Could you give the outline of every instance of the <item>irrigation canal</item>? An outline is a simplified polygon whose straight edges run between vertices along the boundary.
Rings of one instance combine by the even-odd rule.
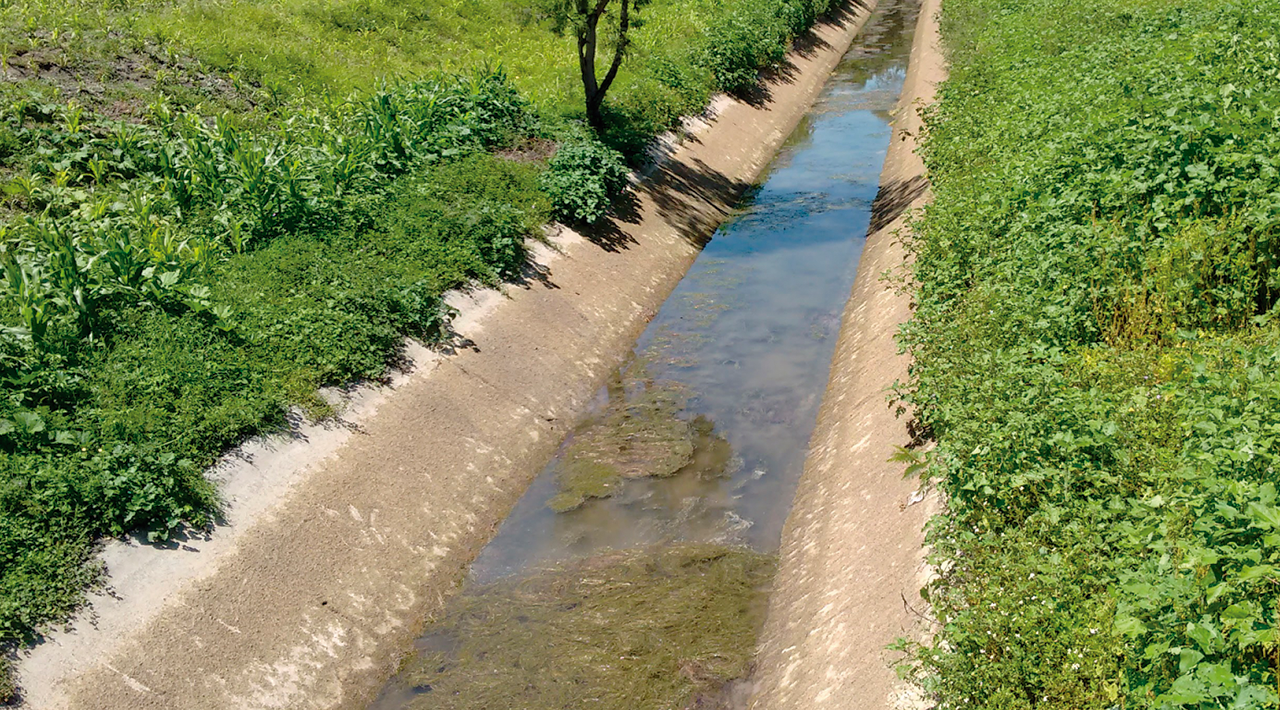
[[[427,630],[372,708],[379,710],[434,708],[668,707],[675,697],[681,707],[737,707],[763,609],[771,567],[798,480],[827,377],[842,311],[853,281],[890,135],[889,121],[904,79],[917,7],[911,0],[884,0],[831,78],[821,98],[775,159],[759,189],[746,196],[735,218],[721,227],[637,343],[634,351],[474,563],[463,589]]]

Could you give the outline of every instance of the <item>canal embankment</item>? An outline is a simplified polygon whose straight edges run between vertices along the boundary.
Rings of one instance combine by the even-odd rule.
[[[636,342],[635,347],[472,565],[462,589],[433,616],[372,709],[507,708],[554,710],[569,707],[742,708],[750,685],[750,667],[767,605],[781,532],[800,477],[835,347],[841,313],[854,282],[892,132],[890,119],[903,85],[919,8],[918,0],[881,0],[806,116],[757,182],[717,231]]]

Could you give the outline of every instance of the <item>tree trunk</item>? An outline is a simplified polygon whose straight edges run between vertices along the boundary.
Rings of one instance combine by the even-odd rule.
[[[585,103],[588,122],[597,133],[602,133],[605,127],[601,110],[604,98],[616,77],[628,44],[629,13],[632,0],[620,0],[619,37],[610,66],[603,80],[597,80],[596,74],[595,57],[598,44],[598,24],[611,0],[598,0],[596,6],[586,15],[584,26],[579,35],[578,47],[580,70],[583,82]]]
[[[586,14],[584,26],[579,35],[578,47],[580,71],[584,89],[584,94],[588,123],[598,132],[603,131],[603,119],[600,112],[603,96],[597,80],[595,64],[598,41],[598,24],[611,0],[598,0],[594,8]]]

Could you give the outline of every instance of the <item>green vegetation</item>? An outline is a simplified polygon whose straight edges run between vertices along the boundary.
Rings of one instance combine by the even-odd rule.
[[[462,592],[428,630],[429,648],[407,662],[401,678],[418,696],[408,707],[437,708],[526,708],[530,710],[575,707],[588,698],[601,707],[672,709],[721,706],[716,700],[726,682],[746,676],[764,616],[765,589],[774,575],[775,559],[748,550],[701,545],[677,545],[655,550],[617,552]]]
[[[549,161],[547,172],[543,176],[541,186],[550,198],[555,218],[570,223],[594,223],[603,218],[611,207],[614,197],[626,187],[629,173],[619,154],[596,141],[579,139],[564,142]]]
[[[1280,513],[1276,491],[1280,446],[1280,329],[1274,319],[1280,274],[1280,8],[1277,2],[1042,0],[946,0],[942,25],[952,70],[928,119],[925,154],[937,196],[908,238],[914,257],[916,314],[902,334],[916,361],[904,395],[938,446],[921,461],[948,496],[948,510],[931,524],[929,538],[940,577],[926,590],[939,633],[909,655],[918,678],[944,708],[1277,708],[1280,699]]]
[[[447,333],[446,289],[516,277],[524,265],[526,241],[550,218],[590,224],[604,218],[650,138],[703,107],[715,88],[745,89],[722,80],[709,30],[727,16],[792,17],[799,6],[809,21],[826,8],[825,0],[652,0],[633,14],[620,72],[601,110],[603,144],[584,127],[574,40],[558,35],[548,6],[517,0],[311,0],[200,2],[192,0],[29,0],[0,4],[0,266],[0,627],[0,647],[23,641],[70,612],[102,571],[89,561],[96,540],[137,530],[161,541],[181,527],[209,525],[219,498],[202,471],[249,434],[280,428],[291,406],[317,417],[330,413],[316,388],[383,376],[407,337],[431,340]],[[783,47],[802,26],[793,22],[769,35]],[[752,74],[780,54],[741,60]]]

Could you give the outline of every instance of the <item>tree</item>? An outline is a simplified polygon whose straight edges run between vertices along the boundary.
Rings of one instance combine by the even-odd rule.
[[[629,43],[628,33],[632,23],[632,15],[643,0],[553,0],[553,14],[558,32],[572,27],[576,35],[580,73],[582,81],[588,122],[598,133],[604,129],[604,123],[601,108],[606,94],[616,77]],[[613,56],[608,69],[603,78],[597,76],[596,57],[598,48],[601,42],[600,29],[601,20],[609,16],[611,7],[616,7],[617,32],[613,42]]]

